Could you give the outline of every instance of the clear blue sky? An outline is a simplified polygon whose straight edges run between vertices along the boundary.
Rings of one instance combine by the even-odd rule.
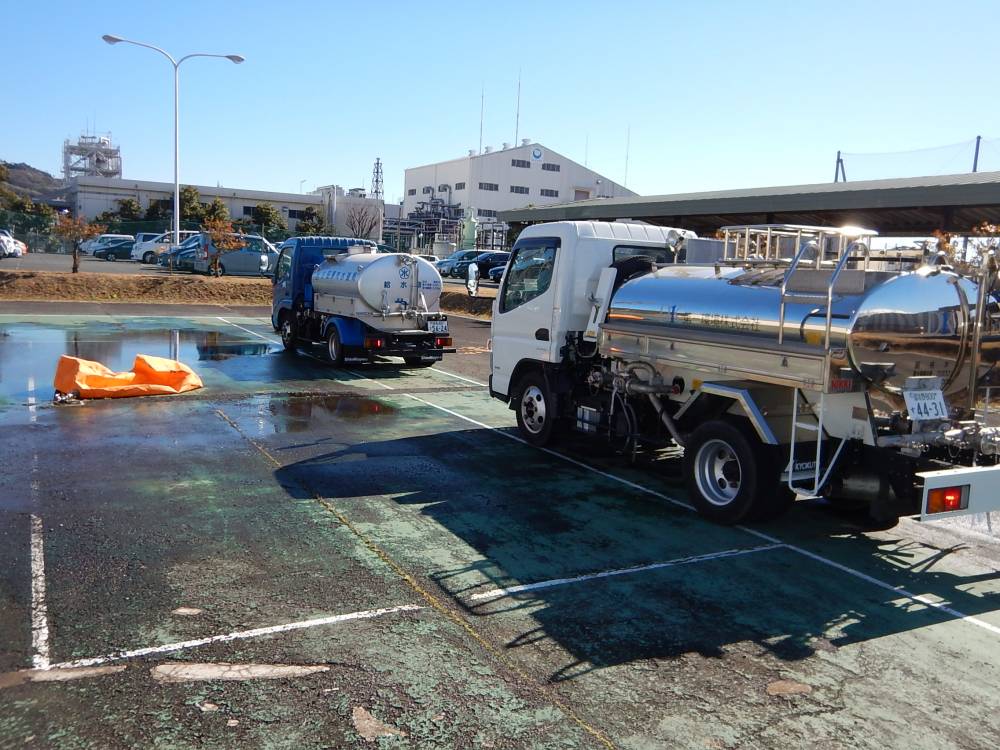
[[[627,128],[632,128],[628,187],[645,194],[832,180],[836,149],[855,152],[888,151],[948,144],[982,135],[1000,135],[996,52],[985,30],[1000,28],[998,2],[777,2],[593,2],[589,0],[439,4],[403,2],[121,2],[9,2],[4,12],[4,63],[0,77],[5,117],[0,118],[1,158],[59,172],[62,140],[89,128],[111,132],[122,150],[126,178],[172,180],[172,79],[169,64],[152,51],[126,45],[108,46],[99,39],[105,32],[158,44],[177,56],[196,51],[243,54],[247,63],[195,58],[181,67],[182,182],[286,191],[332,183],[368,186],[375,156],[383,158],[387,200],[400,198],[404,168],[460,156],[478,145],[481,85],[486,89],[485,145],[513,141],[517,75],[522,69],[521,134],[581,162],[587,152],[589,166],[616,180],[624,179]]]

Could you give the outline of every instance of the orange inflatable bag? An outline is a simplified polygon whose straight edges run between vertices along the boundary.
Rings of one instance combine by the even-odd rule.
[[[132,371],[115,373],[100,363],[64,355],[59,360],[54,380],[54,387],[57,393],[73,394],[82,399],[130,397],[136,396],[177,394],[203,387],[201,379],[187,366],[177,361],[148,355],[136,355]]]

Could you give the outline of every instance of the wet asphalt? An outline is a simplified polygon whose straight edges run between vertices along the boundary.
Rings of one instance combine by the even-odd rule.
[[[0,747],[391,747],[995,748],[1000,734],[1000,547],[987,534],[909,522],[877,532],[817,504],[800,503],[781,521],[749,529],[713,526],[684,508],[675,455],[642,456],[634,466],[578,440],[549,454],[516,441],[511,411],[486,395],[488,325],[452,318],[458,352],[433,369],[409,370],[391,362],[332,370],[313,352],[283,353],[262,309],[87,305],[37,307],[5,302],[0,316]],[[205,388],[190,395],[51,406],[51,380],[58,354],[70,353],[126,370],[137,353],[169,355],[172,331],[179,331],[180,357],[203,377]],[[322,667],[310,675],[281,678],[162,683],[156,667],[208,662]],[[42,652],[53,669],[26,672]]]

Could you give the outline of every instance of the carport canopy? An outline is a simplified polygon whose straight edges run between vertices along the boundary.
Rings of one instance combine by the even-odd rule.
[[[937,230],[955,234],[967,233],[983,223],[1000,224],[1000,172],[981,172],[953,175],[771,187],[638,197],[601,198],[541,207],[529,207],[500,212],[498,219],[514,225],[551,221],[628,219],[694,230],[704,237],[727,225],[784,223],[823,226],[862,226],[876,229],[881,235],[908,236],[929,235]]]

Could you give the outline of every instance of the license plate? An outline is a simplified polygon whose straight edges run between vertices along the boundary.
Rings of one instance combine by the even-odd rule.
[[[446,334],[449,332],[447,320],[428,320],[428,332],[436,334]]]
[[[950,416],[941,389],[928,389],[926,390],[904,390],[904,397],[910,418],[919,421],[946,419]]]

